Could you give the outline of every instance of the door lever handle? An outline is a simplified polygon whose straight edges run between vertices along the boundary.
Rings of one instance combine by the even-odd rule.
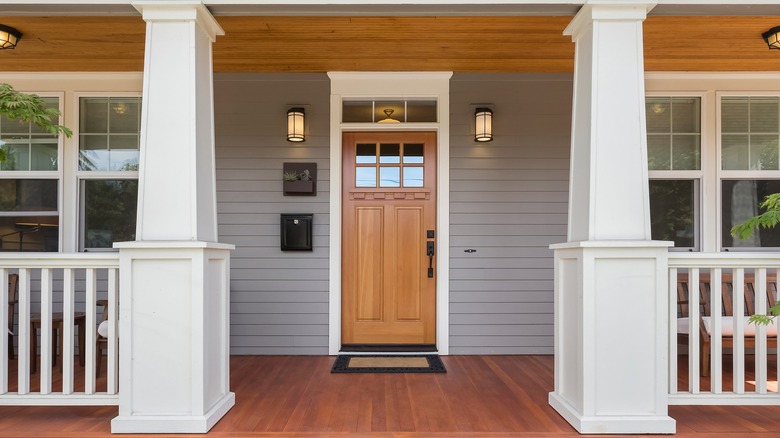
[[[427,244],[427,254],[429,258],[429,262],[428,275],[429,278],[433,278],[434,274],[434,273],[432,265],[434,253],[434,242],[432,241],[428,241]]]

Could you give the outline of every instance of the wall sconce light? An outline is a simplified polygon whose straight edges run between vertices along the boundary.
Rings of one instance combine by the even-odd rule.
[[[305,115],[303,108],[290,108],[287,113],[287,120],[288,124],[287,131],[287,141],[294,142],[301,142],[305,141],[304,131]]]
[[[23,34],[14,28],[4,25],[0,25],[0,50],[7,49],[14,49],[17,45],[18,42],[21,38]]]
[[[770,49],[775,49],[780,50],[780,27],[775,27],[762,34],[763,39],[767,44]]]
[[[491,109],[487,108],[477,108],[475,114],[475,141],[480,142],[488,142],[493,140],[492,125],[492,121],[493,113]]]

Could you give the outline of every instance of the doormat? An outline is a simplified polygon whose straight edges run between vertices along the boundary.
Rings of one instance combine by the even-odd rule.
[[[333,373],[447,373],[443,363],[438,355],[338,355],[331,371]]]

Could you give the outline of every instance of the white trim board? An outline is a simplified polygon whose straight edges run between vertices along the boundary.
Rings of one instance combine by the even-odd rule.
[[[432,98],[437,99],[438,122],[422,126],[401,124],[391,129],[436,131],[437,135],[437,240],[436,343],[439,354],[449,355],[449,248],[450,244],[449,215],[449,166],[450,140],[449,82],[453,72],[328,72],[331,84],[330,139],[330,175],[329,314],[329,355],[337,355],[341,346],[341,228],[342,224],[341,209],[342,160],[341,149],[343,132],[347,130],[386,131],[389,127],[385,125],[346,125],[341,123],[341,102],[345,98],[385,99]]]

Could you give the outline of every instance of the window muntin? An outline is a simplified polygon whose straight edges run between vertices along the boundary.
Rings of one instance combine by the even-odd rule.
[[[701,97],[646,97],[646,113],[648,153],[648,170],[701,170]]]
[[[79,171],[138,171],[141,101],[140,97],[81,97],[80,101],[79,146]]]
[[[721,101],[720,122],[721,170],[752,170],[765,171],[780,170],[780,160],[779,156],[780,144],[780,96],[722,96]]]

